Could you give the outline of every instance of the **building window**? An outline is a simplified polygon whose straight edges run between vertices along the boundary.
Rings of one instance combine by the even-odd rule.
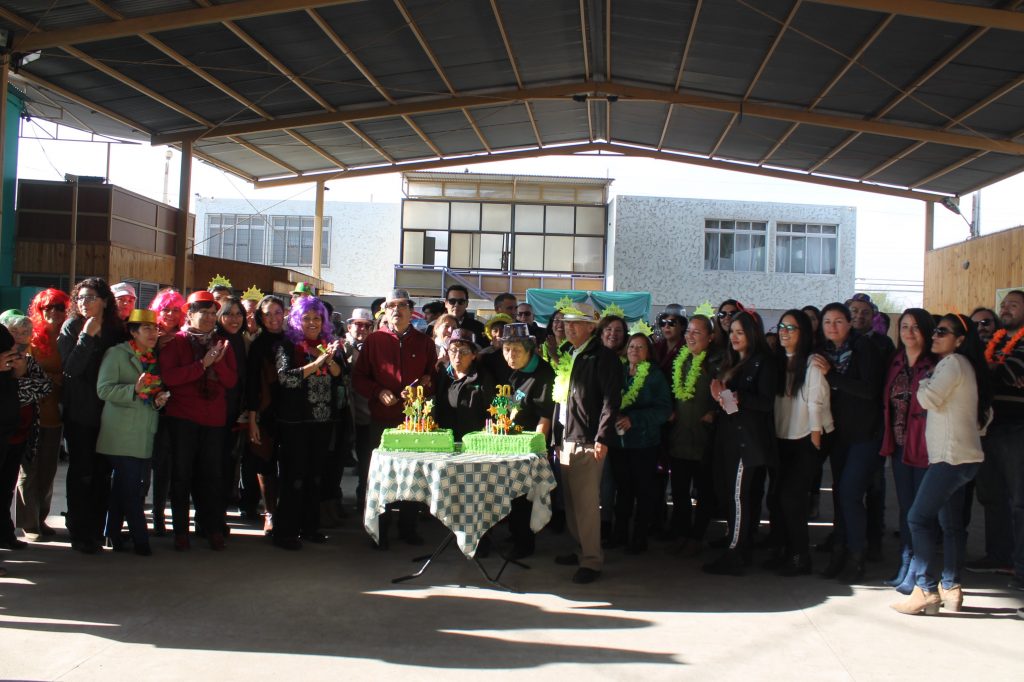
[[[764,272],[766,264],[766,245],[767,223],[763,221],[717,220],[705,220],[705,238],[704,269],[710,271]]]
[[[207,235],[204,252],[209,256],[254,263],[287,266],[312,266],[313,216],[278,216],[210,213],[206,215]],[[330,230],[333,221],[330,216],[324,216],[321,266],[329,266]]]
[[[776,228],[776,272],[787,273],[836,275],[837,242],[837,225],[830,225],[778,222]]]
[[[583,206],[494,202],[419,200],[406,199],[403,206],[403,264],[445,266],[455,269],[603,274],[605,266],[604,260],[606,241],[606,208],[602,206]],[[447,184],[446,194],[451,195],[452,185]]]

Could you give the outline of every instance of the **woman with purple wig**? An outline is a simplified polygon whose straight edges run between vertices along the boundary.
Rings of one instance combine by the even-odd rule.
[[[284,337],[275,348],[275,361],[281,393],[277,417],[281,442],[280,459],[280,491],[273,532],[275,545],[288,550],[302,549],[302,539],[316,543],[324,543],[328,538],[319,531],[319,478],[328,449],[336,410],[335,385],[341,374],[341,365],[338,356],[340,341],[333,339],[327,311],[320,299],[310,296],[296,300],[286,319]]]

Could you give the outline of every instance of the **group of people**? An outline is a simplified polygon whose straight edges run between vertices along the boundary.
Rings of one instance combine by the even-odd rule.
[[[174,549],[186,552],[197,535],[218,551],[228,544],[227,508],[234,506],[287,551],[328,540],[323,531],[345,515],[340,484],[345,466],[358,466],[357,509],[363,506],[370,460],[384,430],[403,422],[401,392],[410,385],[421,386],[436,399],[436,423],[460,436],[483,428],[498,387],[511,386],[518,426],[544,434],[559,481],[555,519],[563,520],[576,544],[555,561],[574,568],[575,583],[597,580],[608,549],[643,554],[652,535],[673,541],[673,552],[696,558],[708,545],[723,550],[702,568],[712,574],[741,575],[752,564],[755,545],[770,548],[762,567],[790,577],[813,572],[808,520],[816,515],[824,462],[831,466],[834,511],[825,576],[857,583],[880,550],[887,460],[899,505],[900,560],[890,584],[909,597],[893,607],[908,614],[959,608],[967,522],[975,494],[984,509],[986,556],[966,568],[1010,573],[1013,587],[1024,590],[1024,472],[1019,453],[1024,423],[1024,291],[1007,293],[999,309],[939,316],[912,307],[898,317],[895,344],[868,296],[785,312],[770,330],[757,312],[732,299],[693,312],[671,304],[657,316],[655,329],[612,306],[599,315],[590,304],[561,300],[544,328],[538,325],[531,305],[502,293],[485,323],[468,311],[469,291],[456,284],[419,313],[401,288],[343,320],[303,282],[289,300],[249,290],[241,299],[224,283],[185,296],[171,288],[160,290],[147,309],[138,309],[133,288],[88,277],[67,293],[48,288],[33,298],[27,315],[9,310],[0,317],[0,481],[8,504],[17,495],[16,516],[0,526],[0,547],[19,550],[28,541],[40,541],[56,532],[46,524],[59,454],[67,449],[67,527],[73,549],[90,555],[103,547],[151,555],[150,535],[166,535],[169,500]],[[381,518],[379,547],[388,548],[390,518],[397,517],[399,539],[420,545],[417,506],[401,502]],[[516,500],[509,519],[515,559],[535,551],[528,501]],[[722,538],[706,537],[713,519],[724,518],[729,532]],[[757,537],[765,505],[771,532]],[[151,531],[144,502],[152,490]]]

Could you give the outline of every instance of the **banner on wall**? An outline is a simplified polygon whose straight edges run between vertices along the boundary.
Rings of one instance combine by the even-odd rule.
[[[997,313],[1004,297],[1011,291],[1018,290],[1024,290],[1024,285],[1016,287],[1001,288],[996,290],[994,309]]]
[[[546,325],[554,311],[555,302],[567,297],[576,303],[587,302],[594,306],[598,311],[602,311],[610,305],[615,304],[624,310],[627,322],[632,322],[640,319],[647,320],[651,307],[651,294],[647,292],[620,292],[544,289],[527,289],[527,301],[533,308],[536,320],[540,323]]]

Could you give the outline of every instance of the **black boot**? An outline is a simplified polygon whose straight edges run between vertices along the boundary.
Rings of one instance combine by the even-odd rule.
[[[810,575],[812,572],[812,566],[810,554],[797,554],[788,558],[785,564],[779,569],[778,574],[783,577],[794,577],[802,575]]]
[[[821,574],[824,577],[830,579],[836,578],[844,570],[847,560],[848,554],[845,546],[837,545],[832,552],[829,564]]]
[[[850,584],[857,584],[862,583],[865,575],[865,554],[862,550],[861,552],[850,552],[845,567],[837,577],[842,582]]]

